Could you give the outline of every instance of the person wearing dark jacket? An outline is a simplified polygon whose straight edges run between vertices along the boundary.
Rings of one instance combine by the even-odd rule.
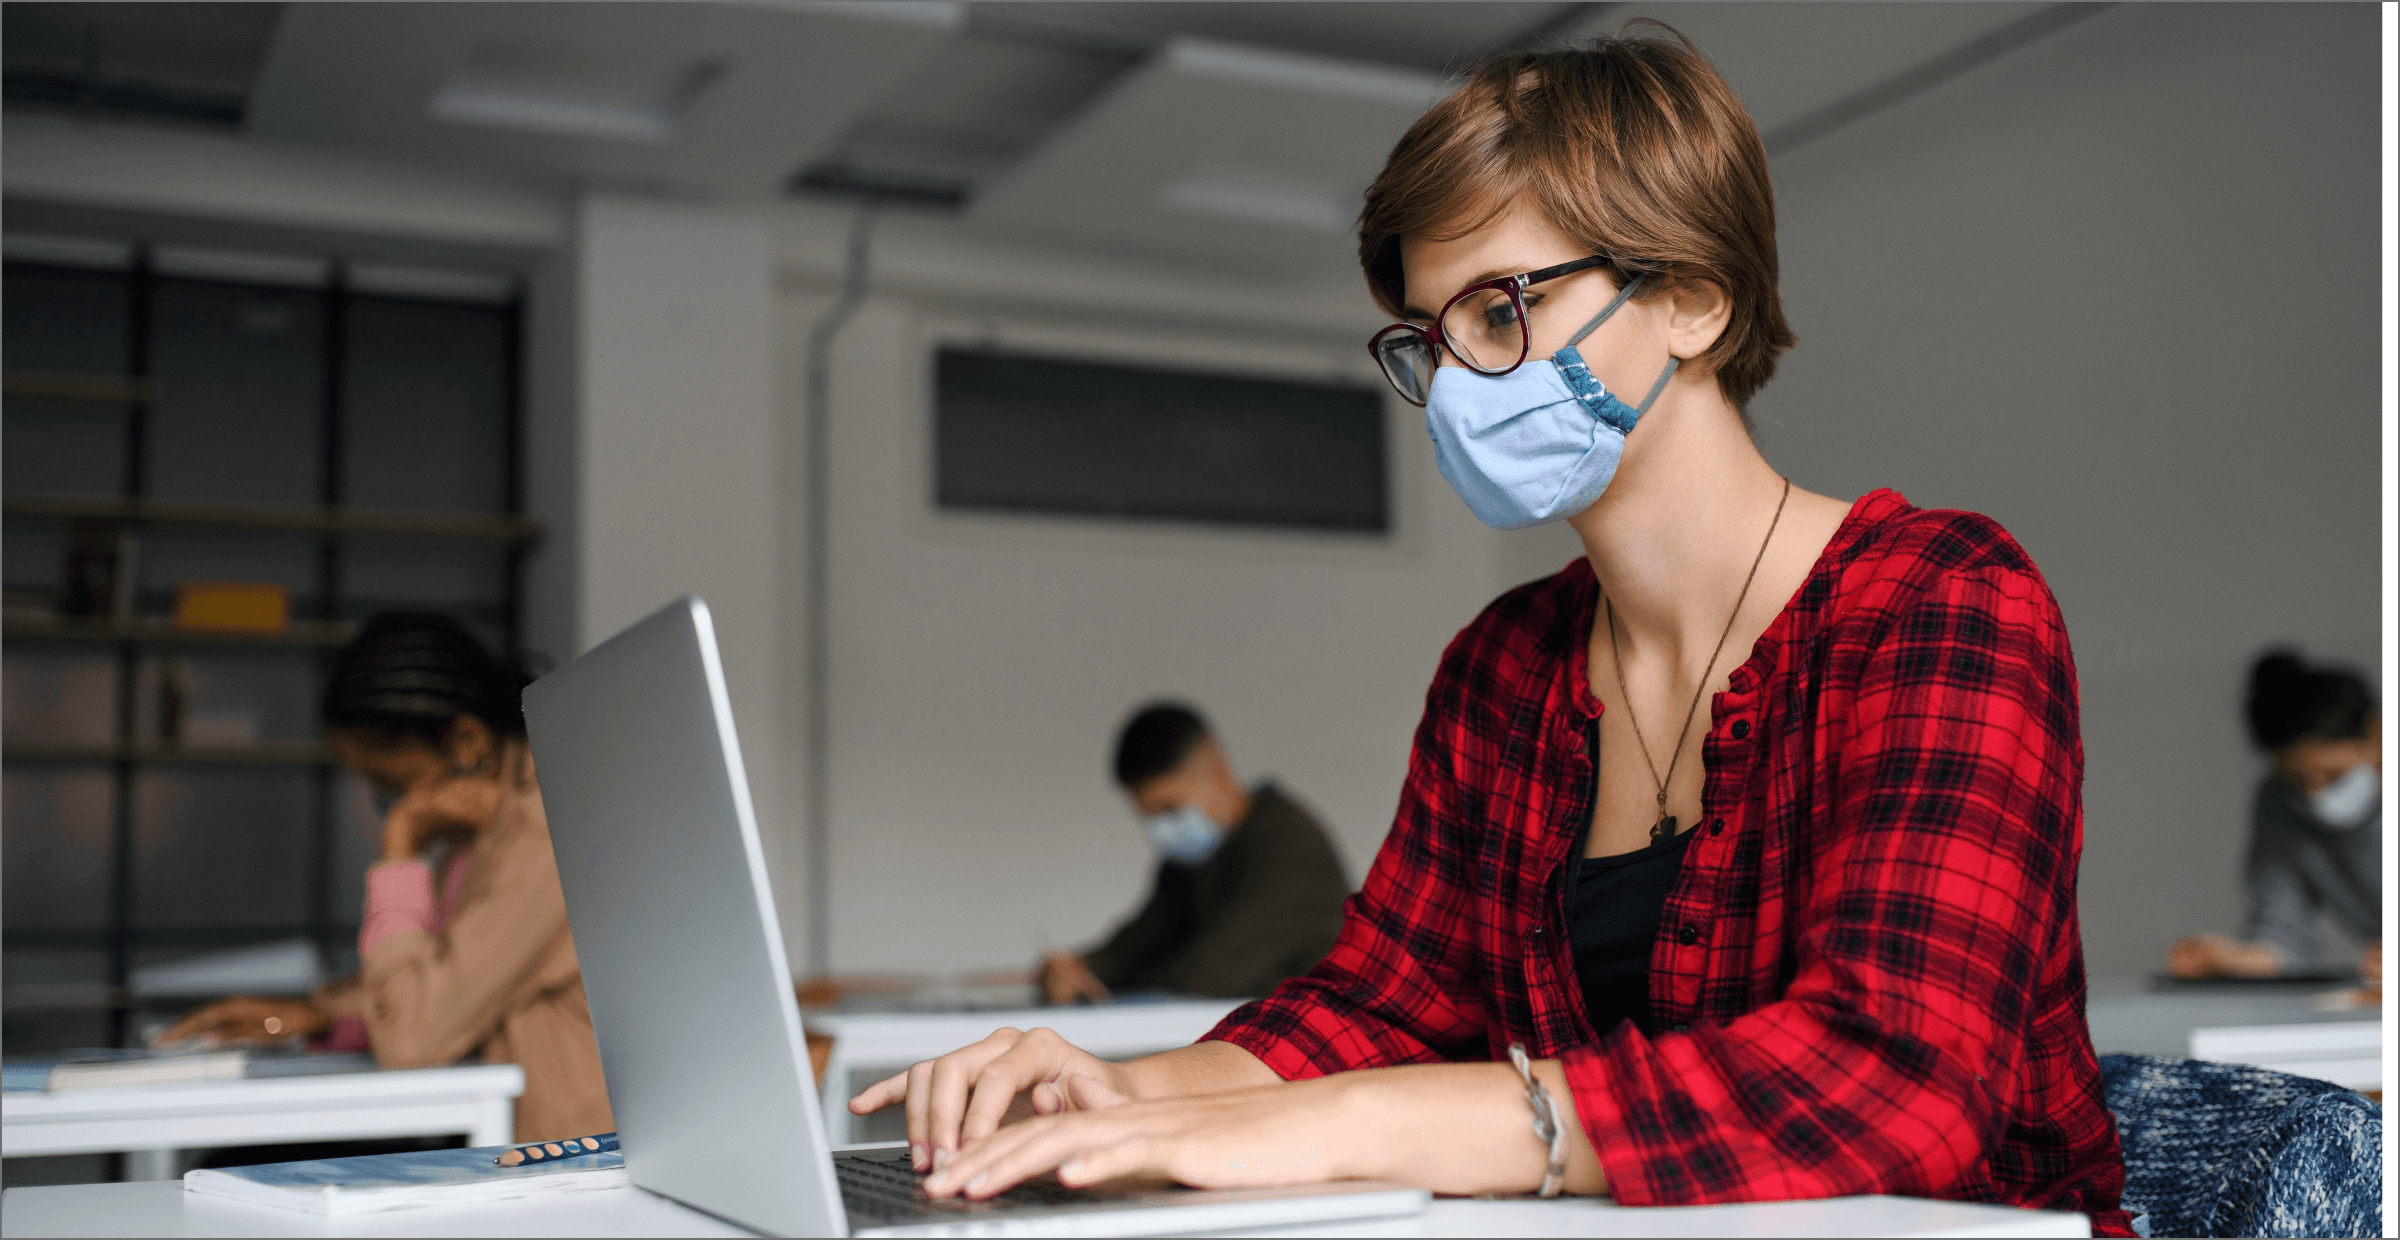
[[[2306,666],[2289,650],[2271,650],[2253,666],[2246,715],[2253,741],[2271,760],[2253,798],[2251,843],[2245,869],[2248,903],[2247,932],[2240,940],[2214,934],[2188,935],[2169,948],[2168,967],[2174,976],[2260,978],[2356,968],[2367,985],[2380,986],[2382,921],[2381,726],[2373,692],[2361,676],[2344,668]],[[2351,941],[2341,945],[2328,928]]]
[[[1051,1003],[1107,1000],[1116,989],[1159,990],[1214,997],[1256,996],[1309,969],[1330,949],[1340,928],[1348,885],[1328,834],[1308,810],[1270,781],[1245,789],[1203,719],[1189,707],[1163,702],[1140,711],[1120,730],[1114,771],[1160,857],[1148,901],[1098,948],[1083,955],[1052,951],[1039,972],[1044,998]]]

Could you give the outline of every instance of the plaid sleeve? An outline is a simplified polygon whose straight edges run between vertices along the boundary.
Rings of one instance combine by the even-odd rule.
[[[1284,982],[1266,997],[1234,1011],[1202,1040],[1223,1040],[1249,1051],[1287,1080],[1355,1069],[1485,1057],[1485,1024],[1466,918],[1478,902],[1464,833],[1480,823],[1475,795],[1458,767],[1472,760],[1470,688],[1481,679],[1467,665],[1476,637],[1472,628],[1453,641],[1435,678],[1416,734],[1396,818],[1358,893],[1348,898],[1342,930],[1332,950],[1310,972]]]
[[[1937,1196],[1980,1175],[2013,1122],[2006,1103],[2041,1066],[2026,1063],[2045,961],[2057,958],[2061,934],[2072,934],[2082,765],[2075,674],[2062,620],[2038,574],[1990,565],[1933,579],[1869,626],[1829,633],[1833,684],[1854,685],[1850,700],[1818,703],[1818,717],[1846,721],[1827,734],[1833,778],[1817,786],[1803,862],[1813,877],[1791,906],[1794,975],[1782,998],[1737,1017],[1647,1037],[1630,1025],[1565,1057],[1573,1096],[1618,1198],[1633,1206],[1871,1194]]]

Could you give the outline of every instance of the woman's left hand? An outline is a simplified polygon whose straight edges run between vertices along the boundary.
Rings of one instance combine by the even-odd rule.
[[[202,1007],[152,1039],[154,1048],[192,1041],[208,1046],[274,1045],[323,1033],[332,1025],[332,1016],[307,999],[236,997]]]
[[[471,837],[486,828],[498,813],[503,790],[501,780],[496,776],[472,775],[430,780],[417,784],[392,805],[384,821],[381,861],[414,861],[437,837]]]
[[[1071,1099],[1081,1109],[1017,1121],[966,1147],[923,1183],[929,1195],[984,1199],[1053,1170],[1062,1184],[1077,1188],[1126,1177],[1160,1178],[1204,1189],[1294,1186],[1374,1174],[1374,1124],[1344,1123],[1350,1082],[1339,1076],[1209,1094],[1127,1104],[1090,1094],[1101,1087],[1081,1077],[1066,1078]]]

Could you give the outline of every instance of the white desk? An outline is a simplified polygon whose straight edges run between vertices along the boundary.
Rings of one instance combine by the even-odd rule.
[[[1245,1000],[1180,1000],[1167,1002],[1048,1007],[1003,1011],[908,1013],[809,1014],[806,1025],[835,1039],[824,1076],[822,1107],[831,1144],[838,1146],[905,1135],[901,1132],[877,1134],[870,1126],[874,1120],[850,1115],[846,1101],[866,1085],[926,1060],[977,1042],[999,1027],[1050,1027],[1072,1044],[1106,1060],[1128,1059],[1194,1043]]]
[[[474,1208],[404,1211],[344,1220],[337,1225],[308,1216],[203,1199],[187,1201],[178,1183],[142,1183],[13,1189],[0,1198],[0,1236],[127,1236],[740,1236],[752,1234],[634,1187]],[[1889,1197],[1859,1197],[1823,1201],[1662,1209],[1631,1209],[1596,1200],[1514,1201],[1438,1200],[1420,1216],[1293,1229],[1246,1231],[1240,1235],[1341,1236],[1778,1236],[2087,1237],[2087,1216]]]
[[[2318,1011],[2313,1004],[2314,994],[2332,987],[2324,985],[2224,985],[2152,990],[2141,979],[2093,976],[2086,1011],[2097,1053],[2125,1052],[2255,1065],[2361,1090],[2382,1090],[2380,1011],[2373,1009]]]
[[[7,1157],[128,1151],[128,1175],[139,1180],[176,1179],[175,1154],[182,1149],[291,1142],[466,1134],[471,1145],[504,1145],[513,1138],[513,1099],[524,1091],[523,1070],[514,1064],[481,1064],[412,1070],[343,1072],[170,1085],[93,1088],[57,1092],[15,1091],[0,1094],[0,1145]]]

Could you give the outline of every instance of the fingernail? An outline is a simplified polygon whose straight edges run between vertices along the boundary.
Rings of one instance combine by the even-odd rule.
[[[923,1143],[912,1141],[909,1145],[912,1167],[915,1171],[922,1172],[927,1169],[928,1161]]]
[[[1080,1179],[1084,1171],[1084,1166],[1079,1160],[1067,1163],[1061,1166],[1057,1172],[1061,1180]]]
[[[955,1158],[955,1153],[947,1148],[937,1147],[933,1152],[932,1158],[934,1167],[937,1173],[946,1170]]]
[[[986,1172],[978,1175],[966,1185],[967,1191],[971,1193],[981,1188],[990,1179],[990,1174]]]

